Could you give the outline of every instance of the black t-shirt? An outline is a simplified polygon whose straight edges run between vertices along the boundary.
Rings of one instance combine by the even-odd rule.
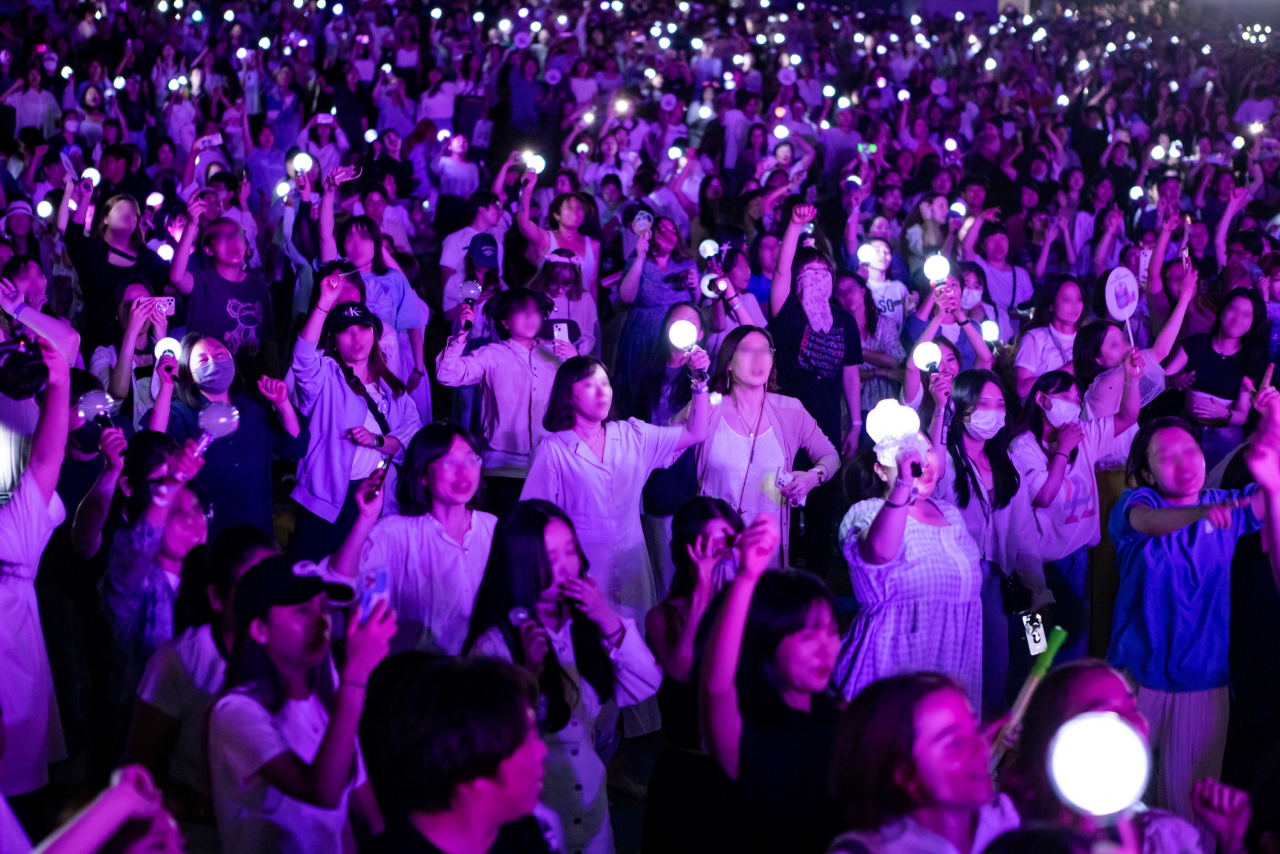
[[[860,336],[856,319],[832,300],[833,326],[827,333],[821,333],[811,328],[794,291],[768,326],[777,348],[776,361],[782,393],[799,399],[832,443],[838,448],[841,440],[841,402],[843,398],[843,368],[851,366],[856,367],[863,362]]]
[[[247,347],[253,352],[260,350],[263,341],[273,337],[274,324],[269,288],[261,273],[254,270],[247,271],[243,280],[237,282],[225,279],[213,267],[192,273],[193,288],[189,297],[187,323],[187,331],[218,336],[234,354],[242,347]]]
[[[543,835],[541,825],[533,816],[527,816],[503,826],[493,847],[489,850],[489,854],[549,854],[552,850]],[[422,835],[408,819],[391,825],[368,846],[366,854],[446,854]]]
[[[813,694],[811,711],[807,713],[785,707],[772,720],[760,721],[744,715],[740,749],[738,784],[745,847],[749,851],[770,852],[823,852],[838,831],[833,804],[828,789],[831,759],[839,716],[834,700],[824,695]]]
[[[153,293],[160,294],[169,283],[169,264],[145,246],[137,252],[137,262],[131,266],[117,266],[110,263],[107,244],[99,238],[85,236],[83,226],[73,223],[68,226],[64,237],[68,254],[78,274],[85,305],[81,315],[82,329],[81,351],[87,363],[97,346],[120,345],[120,329],[115,320],[117,306],[112,303],[113,297],[122,283],[144,280],[150,283]]]
[[[1244,375],[1244,353],[1243,348],[1232,355],[1224,356],[1213,349],[1211,335],[1204,333],[1187,336],[1183,343],[1183,348],[1187,355],[1186,370],[1196,372],[1190,390],[1233,401],[1239,393]]]

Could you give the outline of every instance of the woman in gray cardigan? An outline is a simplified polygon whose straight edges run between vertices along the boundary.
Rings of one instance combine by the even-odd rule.
[[[808,492],[837,473],[841,462],[837,451],[799,400],[775,393],[777,388],[773,340],[764,328],[739,325],[722,342],[711,381],[712,409],[707,437],[696,450],[700,494],[724,499],[748,521],[763,512],[778,514],[782,535],[779,552],[769,567],[788,567],[790,507],[803,505]],[[812,466],[808,471],[794,471],[798,451],[805,450]]]

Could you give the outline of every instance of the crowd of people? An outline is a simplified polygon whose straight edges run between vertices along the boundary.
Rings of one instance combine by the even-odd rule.
[[[848,852],[852,854],[1082,854],[1108,844],[1128,854],[1277,854],[1280,838],[1280,389],[1280,61],[1271,24],[1172,2],[925,15],[795,1],[354,0],[38,2],[0,16],[0,512],[0,852],[397,852]],[[1099,817],[1073,801],[1047,757],[1065,724],[1109,712],[1149,751],[1146,805]],[[643,805],[642,827],[615,835],[618,798]]]

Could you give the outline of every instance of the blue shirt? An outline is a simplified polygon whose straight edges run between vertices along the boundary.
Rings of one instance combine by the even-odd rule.
[[[1206,518],[1160,538],[1139,534],[1129,522],[1129,512],[1134,506],[1173,507],[1150,488],[1127,489],[1113,510],[1108,528],[1118,556],[1120,585],[1115,604],[1108,662],[1129,669],[1141,686],[1171,692],[1189,692],[1219,688],[1229,684],[1230,569],[1236,542],[1242,536],[1260,530],[1263,524],[1249,503],[1234,512],[1229,529],[1214,530]],[[1200,507],[1254,494],[1256,483],[1241,490],[1204,490],[1198,499]]]

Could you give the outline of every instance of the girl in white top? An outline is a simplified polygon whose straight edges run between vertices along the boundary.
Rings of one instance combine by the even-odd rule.
[[[549,434],[535,449],[521,499],[543,498],[563,508],[580,532],[593,579],[598,581],[612,607],[628,618],[641,620],[657,600],[640,518],[641,491],[651,471],[668,466],[682,450],[705,439],[711,410],[706,381],[695,383],[690,415],[684,426],[659,427],[633,419],[623,422],[613,420],[613,390],[603,364],[591,358],[579,356],[567,360],[558,370],[543,424]],[[705,352],[695,346],[689,358],[690,369],[706,371],[710,362]]]
[[[192,627],[159,648],[149,660],[139,686],[126,751],[126,762],[144,765],[164,792],[191,850],[218,850],[209,780],[208,737],[209,714],[224,685],[227,656],[235,641],[236,629],[232,601],[236,581],[253,565],[279,552],[273,537],[248,524],[229,528],[220,533],[206,555],[203,583],[207,586],[211,621]]]
[[[565,324],[564,332],[578,354],[599,357],[601,336],[598,310],[593,294],[587,294],[583,284],[583,261],[565,249],[554,249],[544,257],[543,262],[528,287],[547,296],[553,302],[543,326],[542,338],[556,338],[558,324]]]
[[[548,748],[542,800],[558,813],[565,835],[566,851],[612,854],[614,848],[609,818],[605,767],[594,746],[613,735],[595,730],[602,704],[611,699],[620,707],[630,707],[655,695],[663,675],[632,618],[618,616],[603,586],[586,573],[588,556],[567,513],[547,501],[523,501],[500,521],[473,615],[466,645],[467,654],[488,656],[521,664],[537,677],[542,697],[539,727]]]
[[[312,156],[319,165],[321,176],[326,176],[334,169],[340,165],[342,157],[350,148],[349,140],[333,115],[326,113],[316,113],[300,131],[296,140],[298,147]]]
[[[440,194],[457,196],[465,199],[480,188],[480,177],[477,165],[467,160],[469,141],[465,135],[456,135],[449,138],[447,146],[438,154],[434,164],[433,172],[437,178],[437,189]]]
[[[547,256],[557,250],[568,250],[573,256],[581,259],[580,271],[584,293],[596,299],[599,269],[600,246],[597,240],[580,233],[586,214],[585,198],[576,193],[561,194],[554,199],[547,212],[549,230],[542,229],[530,217],[531,201],[534,190],[534,181],[526,180],[522,188],[517,225],[529,244],[526,253],[527,260],[540,267]]]
[[[418,118],[432,120],[439,129],[452,132],[456,98],[470,91],[472,84],[468,80],[452,81],[444,80],[442,72],[437,68],[432,68],[428,73],[427,87],[419,98],[418,107]]]
[[[481,479],[479,445],[463,427],[437,422],[421,429],[410,443],[397,485],[399,512],[379,520],[382,504],[382,479],[375,473],[356,493],[360,514],[348,537],[329,562],[337,574],[358,579],[361,589],[385,589],[398,616],[399,629],[395,638],[394,651],[415,649],[457,656],[462,651],[474,602],[489,555],[497,517],[477,510]]]
[[[321,580],[313,564],[296,563],[286,556],[272,556],[250,568],[238,583],[233,604],[238,631],[227,670],[225,695],[214,705],[209,724],[209,759],[215,812],[224,849],[229,854],[302,854],[308,852],[355,850],[348,809],[354,808],[369,822],[374,835],[382,831],[382,820],[360,756],[357,732],[370,674],[388,653],[390,638],[396,631],[395,613],[380,601],[367,616],[358,608],[346,624],[346,659],[339,679],[330,654],[330,595],[349,600],[351,589]]]
[[[1054,370],[1040,377],[1032,387],[1008,452],[1028,490],[1037,522],[1041,557],[1045,562],[1046,582],[1058,604],[1054,618],[1069,631],[1068,646],[1060,652],[1065,662],[1088,654],[1087,593],[1088,549],[1100,543],[1100,504],[1095,472],[1099,461],[1119,456],[1125,432],[1136,423],[1140,405],[1139,382],[1145,366],[1137,350],[1131,350],[1123,363],[1124,391],[1118,414],[1082,421],[1080,387],[1070,374]]]
[[[1084,302],[1081,287],[1073,279],[1065,279],[1041,288],[1037,294],[1033,319],[1023,326],[1015,361],[1018,400],[1024,400],[1038,377],[1050,371],[1064,370],[1072,373],[1073,349],[1077,332],[1084,323]]]

